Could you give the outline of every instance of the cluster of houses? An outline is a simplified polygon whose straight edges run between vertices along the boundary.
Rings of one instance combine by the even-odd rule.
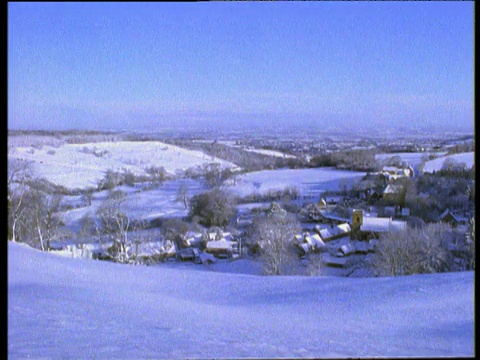
[[[350,219],[346,219],[328,214],[326,211],[319,211],[317,218],[324,223],[315,225],[312,232],[304,232],[295,236],[293,240],[300,256],[313,252],[328,252],[331,248],[326,244],[330,241],[343,238],[349,238],[348,242],[341,245],[335,250],[336,257],[344,257],[355,253],[366,254],[374,251],[381,234],[393,231],[406,231],[406,221],[402,220],[395,220],[391,217],[379,217],[365,213],[362,209],[354,209]]]
[[[358,194],[362,200],[369,201],[376,201],[382,199],[388,202],[398,202],[404,193],[404,186],[394,182],[398,179],[408,177],[413,177],[414,171],[412,167],[399,168],[394,166],[384,166],[381,172],[368,173],[363,180],[371,181],[376,185],[369,186]]]
[[[229,232],[223,232],[220,228],[215,231],[206,233],[208,238],[206,242],[204,241],[205,233],[199,232],[187,231],[184,236],[185,241],[181,245],[176,251],[176,259],[183,261],[193,261],[196,263],[211,263],[215,262],[217,258],[228,259],[235,259],[239,257],[241,252],[241,242],[233,237],[233,235]],[[202,250],[202,245],[204,242],[206,246]]]
[[[74,244],[60,245],[53,248],[57,253],[70,257],[87,259],[110,260],[115,260],[118,255],[122,255],[127,262],[138,264],[150,264],[169,260],[190,261],[207,264],[216,262],[219,259],[235,259],[239,257],[241,252],[241,243],[238,239],[234,238],[230,232],[224,232],[219,229],[215,231],[202,233],[202,232],[187,231],[180,239],[176,241],[165,239],[158,241],[141,242],[124,245],[116,241],[111,241],[103,243]]]
[[[328,253],[331,266],[343,266],[346,262],[330,258],[344,258],[352,254],[366,254],[374,251],[382,234],[393,231],[406,231],[407,225],[406,220],[410,215],[409,209],[396,206],[386,206],[375,208],[367,206],[368,211],[353,207],[350,217],[343,217],[330,211],[338,203],[339,197],[321,198],[317,204],[310,204],[302,210],[307,219],[315,223],[310,229],[294,236],[292,242],[300,257],[312,253]],[[204,264],[214,263],[219,259],[236,259],[242,255],[242,243],[238,235],[218,228],[199,231],[188,231],[174,240],[170,239],[148,242],[131,244],[120,249],[118,242],[95,244],[69,245],[56,249],[74,257],[109,260],[115,260],[114,256],[120,252],[124,253],[129,262],[147,264],[169,260],[174,261],[188,261]],[[372,175],[383,177],[386,187],[380,192],[373,188],[366,189],[365,193],[370,200],[377,195],[387,199],[390,195],[395,196],[403,190],[393,182],[400,177],[413,176],[413,169],[385,166],[382,171]],[[453,213],[446,209],[437,220],[456,226],[468,223],[468,219]],[[252,223],[253,213],[239,215],[237,226],[241,228]],[[272,203],[269,212],[274,213],[286,212],[276,203]]]

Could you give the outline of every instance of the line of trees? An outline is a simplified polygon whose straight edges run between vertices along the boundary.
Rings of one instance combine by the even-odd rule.
[[[316,155],[311,158],[309,166],[316,167],[335,167],[339,169],[346,169],[354,171],[363,171],[368,172],[377,171],[380,169],[380,165],[375,158],[377,151],[368,149],[352,149],[348,150],[344,150]]]
[[[8,239],[14,242],[24,242],[29,244],[34,247],[44,250],[49,250],[51,241],[56,235],[61,222],[56,216],[62,197],[60,194],[47,194],[38,189],[41,186],[36,186],[36,179],[30,178],[31,170],[31,164],[22,160],[15,159],[8,162],[7,198],[8,214]]]
[[[458,270],[475,270],[475,250],[474,221],[472,217],[468,233],[462,233],[443,223],[434,223],[421,227],[413,228],[409,226],[405,232],[390,232],[381,236],[373,259],[373,266],[378,276],[393,276],[444,272]],[[460,264],[455,263],[454,258],[460,259]]]

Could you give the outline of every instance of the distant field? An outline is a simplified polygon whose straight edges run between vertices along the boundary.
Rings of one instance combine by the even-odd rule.
[[[311,169],[291,169],[267,170],[248,173],[240,176],[237,179],[236,185],[230,184],[227,188],[232,190],[236,194],[240,196],[246,196],[254,194],[264,194],[270,191],[274,191],[283,190],[288,187],[292,187],[297,188],[301,196],[316,196],[325,191],[339,191],[344,184],[350,187],[355,182],[361,179],[365,174],[364,172],[357,172],[341,170],[337,170],[332,168],[313,168]]]
[[[445,156],[434,159],[427,162],[425,164],[423,171],[428,173],[429,172],[437,171],[441,170],[444,163],[446,159],[450,158],[454,160],[459,163],[464,163],[468,169],[472,168],[474,165],[474,152],[469,152],[467,153],[463,153]]]
[[[245,148],[244,151],[257,153],[260,154],[270,156],[284,158],[290,158],[292,159],[296,158],[295,156],[277,151],[274,150],[258,149]]]
[[[82,144],[65,144],[58,147],[44,146],[40,148],[26,147],[18,147],[13,149],[9,156],[33,161],[33,168],[37,176],[42,177],[55,184],[71,189],[95,187],[102,178],[107,169],[117,170],[127,169],[138,175],[146,174],[145,170],[152,166],[163,166],[168,173],[174,174],[178,171],[214,162],[224,167],[236,168],[235,164],[207,155],[199,151],[193,151],[156,141],[140,142],[123,141],[119,142],[102,142]]]
[[[121,186],[116,188],[127,195],[121,202],[120,208],[128,217],[138,220],[148,220],[157,219],[161,217],[183,217],[188,215],[188,209],[185,208],[181,201],[176,201],[177,194],[182,183],[185,187],[189,198],[205,190],[201,180],[185,179],[178,180],[172,180],[163,182],[159,187],[149,190],[142,189],[140,186],[131,187],[127,186]],[[74,205],[72,209],[62,211],[61,214],[62,221],[66,224],[66,228],[76,233],[80,230],[82,217],[87,215],[94,216],[99,207],[107,197],[108,191],[102,191],[94,194],[92,198],[92,204],[88,206],[84,204],[75,196],[66,196],[63,201]]]
[[[406,152],[401,152],[397,153],[393,153],[377,154],[375,157],[376,160],[381,161],[388,161],[390,158],[398,156],[409,165],[413,167],[417,166],[422,162],[423,158],[431,155],[438,156],[442,156],[446,154],[445,152],[416,152],[412,153]]]

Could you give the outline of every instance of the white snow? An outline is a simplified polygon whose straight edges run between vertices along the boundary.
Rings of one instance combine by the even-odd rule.
[[[243,150],[248,152],[252,152],[264,155],[275,157],[288,158],[292,159],[296,158],[296,156],[289,154],[284,153],[279,151],[263,149],[248,148],[244,148]]]
[[[437,171],[441,170],[444,163],[446,159],[450,158],[459,163],[465,163],[468,170],[474,166],[474,152],[466,152],[468,153],[463,153],[450,155],[437,158],[426,162],[423,171],[428,173],[430,172]]]
[[[114,189],[119,190],[129,195],[120,200],[120,208],[129,218],[137,220],[150,220],[157,219],[161,217],[175,217],[180,218],[188,215],[188,210],[181,201],[176,201],[179,188],[184,185],[189,198],[205,190],[201,181],[192,179],[179,179],[165,181],[157,188],[146,190],[136,187],[122,186]],[[107,197],[108,191],[102,191],[94,194],[91,205],[75,208],[60,212],[62,221],[66,224],[67,228],[75,233],[79,231],[81,227],[81,221],[84,216],[89,216],[94,217],[97,211]]]
[[[207,358],[352,357],[405,357],[474,356],[474,272],[449,273],[391,278],[271,277],[194,270],[208,267],[136,266],[66,258],[38,251],[23,245],[8,242],[8,359],[28,358],[165,359]]]
[[[312,168],[310,169],[292,169],[266,170],[248,173],[238,176],[236,180],[236,185],[231,184],[227,187],[240,196],[246,196],[254,194],[264,194],[270,191],[278,191],[287,188],[297,188],[301,196],[317,196],[325,191],[340,191],[343,184],[351,187],[353,183],[361,179],[366,174],[363,172],[347,171],[330,168]]]
[[[117,171],[127,169],[138,175],[146,174],[145,169],[152,166],[163,166],[168,173],[173,174],[179,171],[209,163],[218,163],[223,167],[238,168],[234,164],[205,154],[199,151],[188,150],[175,146],[156,141],[122,141],[118,142],[101,142],[82,144],[66,144],[59,147],[44,146],[40,149],[21,147],[13,149],[9,157],[15,157],[33,161],[35,174],[45,178],[54,184],[61,185],[69,189],[96,187],[98,181],[102,179],[106,170],[111,169]]]
[[[375,159],[379,161],[386,161],[393,157],[399,157],[409,165],[415,167],[422,163],[423,158],[427,157],[431,155],[436,156],[444,156],[447,152],[399,152],[397,153],[384,153],[375,155]]]

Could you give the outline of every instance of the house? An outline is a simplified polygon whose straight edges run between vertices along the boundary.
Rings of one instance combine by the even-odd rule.
[[[351,231],[350,225],[346,222],[344,223],[335,225],[328,227],[323,226],[323,227],[318,225],[314,227],[314,231],[318,234],[323,242],[337,239],[349,235]]]
[[[336,205],[340,203],[344,198],[344,196],[333,196],[333,195],[325,198],[325,200],[326,204],[331,205]]]
[[[378,238],[381,234],[393,231],[406,231],[406,222],[399,220],[392,220],[392,218],[369,217],[365,216],[363,210],[355,209],[352,214],[351,237],[352,239],[367,240],[374,238]]]
[[[231,241],[224,238],[223,239],[210,241],[207,242],[205,252],[221,258],[231,258],[235,254],[239,254],[239,245],[237,241]]]
[[[452,227],[456,227],[459,225],[463,225],[467,224],[468,220],[466,217],[464,217],[454,214],[447,208],[438,218],[438,221],[450,224]]]
[[[195,248],[190,248],[183,249],[176,253],[179,260],[184,261],[197,261],[198,258],[200,254],[199,250]]]
[[[299,251],[300,255],[304,255],[310,252],[315,252],[325,250],[326,246],[318,234],[311,234],[306,232],[300,235],[295,235],[294,240],[295,245]]]
[[[146,242],[138,244],[136,251],[135,263],[145,264],[148,265],[156,262],[163,261],[169,258],[173,258],[176,254],[176,247],[174,242],[169,240],[164,241]]]
[[[384,190],[383,191],[382,195],[383,199],[387,202],[393,203],[397,203],[401,202],[405,192],[404,186],[399,184],[388,184]]]
[[[188,231],[184,234],[183,239],[183,245],[186,247],[191,247],[189,246],[195,247],[199,247],[201,243],[203,236],[204,235],[200,232]]]
[[[372,202],[377,201],[382,198],[383,190],[383,188],[379,187],[375,187],[373,188],[369,188],[362,191],[359,195],[362,200],[366,200]]]
[[[335,224],[339,224],[343,223],[348,222],[348,219],[343,217],[338,216],[331,213],[329,213],[325,211],[320,211],[319,217],[319,221],[325,223]]]
[[[339,247],[338,251],[337,252],[337,257],[342,257],[347,256],[353,254],[366,254],[369,252],[373,252],[374,250],[375,244],[372,239],[368,242],[364,241],[350,241],[350,242]]]
[[[393,206],[385,206],[383,209],[383,213],[384,217],[395,217],[396,213],[396,208]]]
[[[412,177],[414,173],[413,169],[411,166],[398,168],[399,167],[393,166],[384,166],[382,170],[383,175],[387,181],[393,181],[401,177]]]

